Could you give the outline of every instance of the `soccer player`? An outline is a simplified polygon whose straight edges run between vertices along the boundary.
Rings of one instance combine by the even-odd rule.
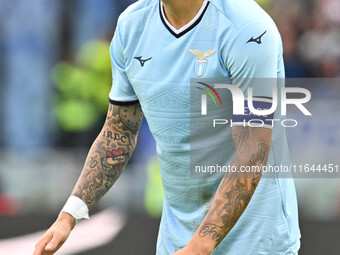
[[[121,14],[110,48],[112,63],[113,82],[107,119],[101,132],[91,147],[79,180],[56,221],[36,245],[34,255],[53,254],[65,241],[78,220],[88,217],[88,212],[110,188],[118,178],[134,150],[143,113],[157,142],[157,150],[165,194],[165,199],[157,246],[157,255],[175,254],[180,255],[206,254],[225,255],[247,254],[256,255],[295,255],[300,248],[300,234],[298,223],[297,204],[293,179],[263,178],[261,171],[248,174],[227,174],[222,178],[191,178],[190,170],[190,78],[231,78],[236,86],[244,92],[250,84],[241,78],[284,78],[281,40],[274,21],[252,0],[139,0]],[[289,165],[289,155],[284,129],[280,125],[257,127],[239,125],[226,129],[227,138],[215,144],[209,144],[213,153],[223,153],[223,161],[239,170],[242,166]],[[254,95],[258,96],[262,108],[270,108],[265,98],[272,97],[272,85],[253,87]],[[282,87],[283,83],[277,82],[277,87]],[[275,113],[275,118],[282,118]],[[205,147],[203,142],[198,146]]]

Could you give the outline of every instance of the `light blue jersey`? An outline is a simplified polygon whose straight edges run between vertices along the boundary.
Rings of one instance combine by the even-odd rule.
[[[183,28],[176,30],[167,20],[164,14],[161,2],[157,0],[140,0],[128,8],[120,17],[110,49],[112,62],[113,84],[109,100],[114,104],[134,104],[138,99],[156,142],[165,195],[165,199],[157,246],[157,255],[172,254],[187,244],[199,226],[208,210],[221,179],[207,178],[190,178],[190,78],[230,78],[234,80],[241,78],[284,78],[281,38],[274,23],[268,15],[252,0],[206,0],[196,17]],[[246,210],[234,227],[212,254],[217,255],[294,255],[300,248],[297,205],[293,179],[262,178]],[[284,129],[279,125],[273,127],[272,142],[268,162],[272,165],[289,165],[289,154]],[[228,146],[225,150],[225,162],[231,162],[235,152],[232,137],[228,136],[224,144]],[[271,89],[261,88],[256,90],[257,96],[271,96]],[[234,84],[245,91],[247,84]]]

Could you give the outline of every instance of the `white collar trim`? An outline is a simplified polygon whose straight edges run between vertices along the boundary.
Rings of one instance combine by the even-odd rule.
[[[179,29],[177,29],[171,25],[169,21],[167,19],[164,12],[164,7],[162,1],[160,1],[161,3],[161,13],[163,17],[163,18],[167,25],[174,33],[179,34],[186,30],[187,29],[199,19],[205,9],[207,5],[210,0],[204,0],[204,1],[199,11],[193,19],[188,23],[184,26]]]

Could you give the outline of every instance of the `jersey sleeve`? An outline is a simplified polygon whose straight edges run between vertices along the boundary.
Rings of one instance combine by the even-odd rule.
[[[226,65],[230,73],[232,78],[277,78],[277,63],[279,54],[280,40],[278,32],[275,26],[276,25],[264,23],[263,21],[259,21],[247,25],[241,29],[240,29],[231,42],[228,50]]]
[[[248,86],[251,79],[271,79],[275,80],[277,78],[280,41],[279,35],[277,30],[273,24],[267,24],[261,21],[262,22],[255,22],[240,29],[232,41],[227,53],[226,66],[230,74],[234,84],[238,86],[241,90],[245,91]],[[267,94],[266,91],[261,92]]]
[[[115,33],[110,46],[110,51],[112,71],[112,77],[113,81],[111,90],[109,95],[110,103],[115,104],[121,105],[128,104],[132,104],[139,100],[138,99],[130,82],[127,75],[125,67],[124,48],[119,29],[119,24],[116,29]]]
[[[280,51],[280,37],[275,25],[271,21],[267,24],[262,21],[250,24],[240,29],[231,43],[227,56],[226,66],[230,74],[233,85],[241,89],[245,98],[245,116],[233,116],[233,120],[241,125],[250,121],[258,120],[262,123],[268,124],[268,118],[273,119],[273,113],[269,116],[260,116],[252,114],[249,110],[249,103],[251,103],[257,109],[267,110],[271,108],[273,95],[278,84],[278,62]],[[249,101],[248,88],[252,87],[252,102]],[[272,128],[268,125],[264,125],[264,127]]]

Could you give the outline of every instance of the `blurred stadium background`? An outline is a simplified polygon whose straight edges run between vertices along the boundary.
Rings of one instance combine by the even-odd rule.
[[[12,255],[31,254],[35,242],[41,233],[35,233],[45,229],[52,223],[72,189],[81,169],[89,147],[101,128],[108,105],[108,94],[111,84],[110,58],[108,49],[118,15],[133,1],[123,0],[0,0],[0,222],[0,254]],[[158,165],[155,156],[155,145],[145,122],[143,122],[138,145],[130,164],[114,187],[95,209],[92,224],[88,221],[81,222],[68,246],[57,254],[122,254],[154,254],[158,225],[163,197]],[[340,0],[260,0],[260,4],[271,14],[277,24],[282,36],[287,77],[326,78],[340,78]],[[295,179],[298,195],[302,236],[302,247],[300,255],[340,254],[340,179]],[[293,163],[340,163],[340,132],[339,128],[340,86],[311,87],[313,106],[323,116],[322,120],[304,121],[299,128],[287,129]]]

